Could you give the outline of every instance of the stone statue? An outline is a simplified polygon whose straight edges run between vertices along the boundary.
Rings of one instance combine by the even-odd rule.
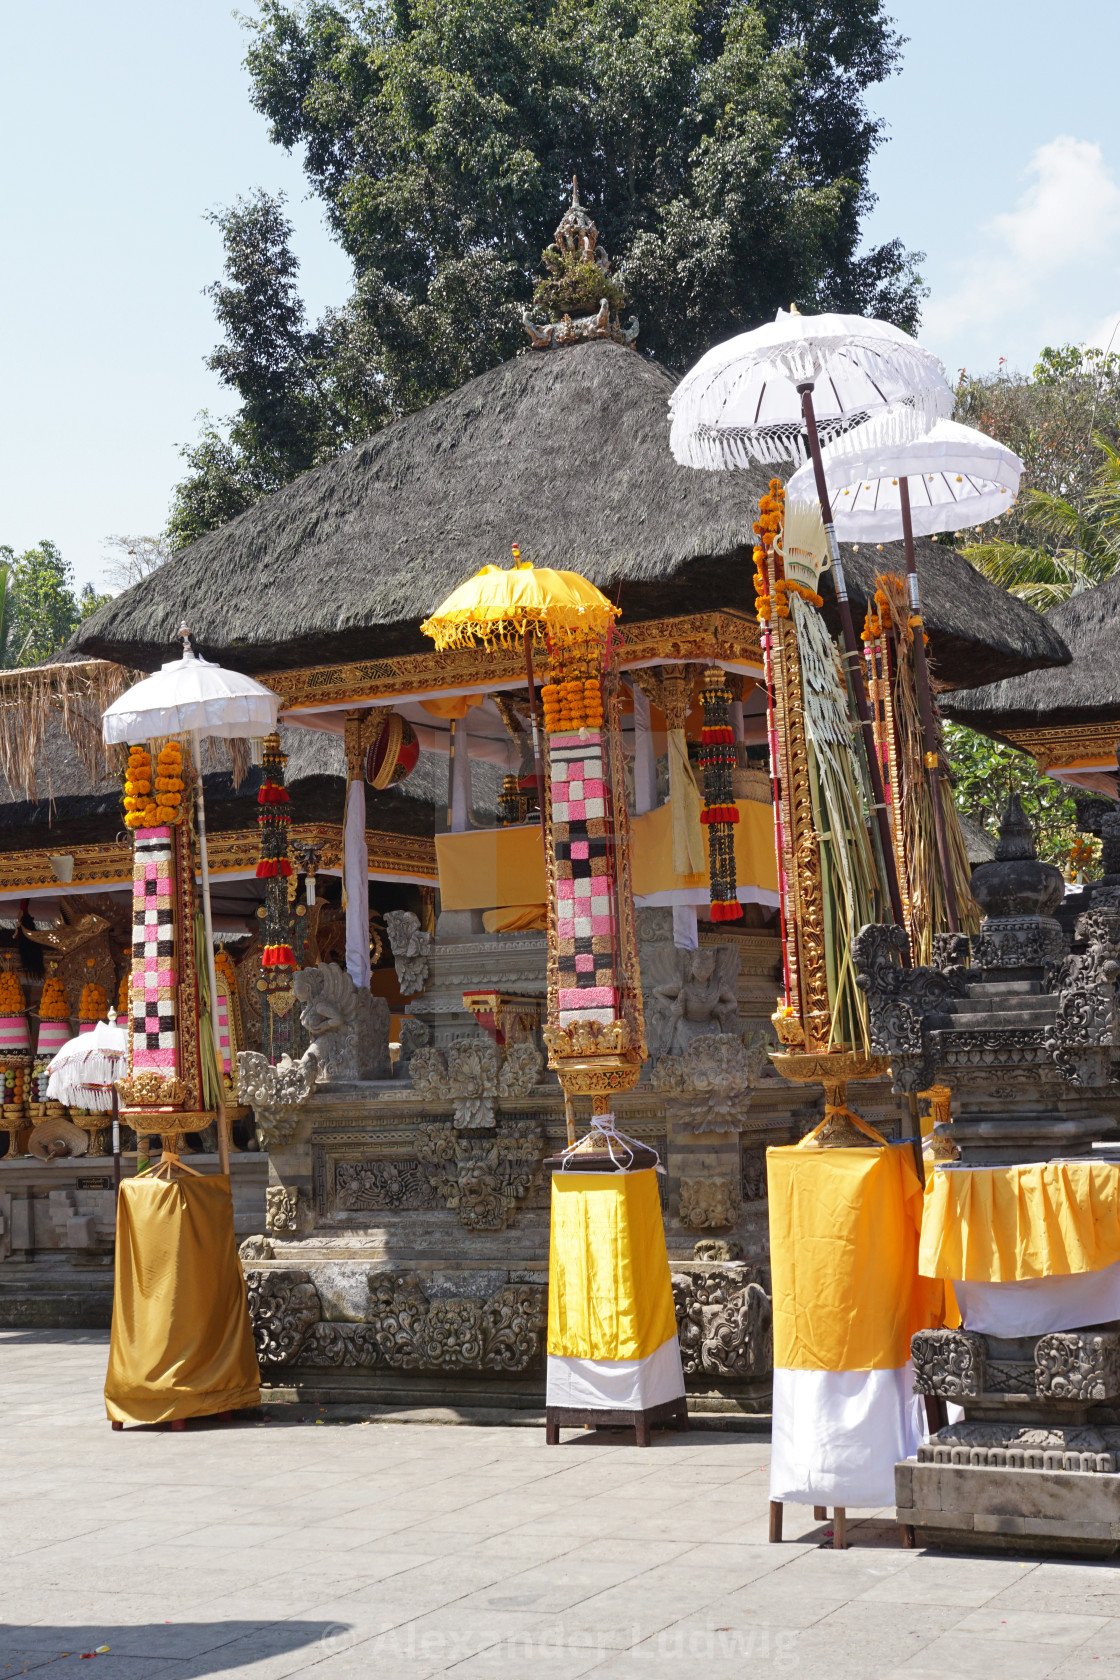
[[[707,1035],[736,1033],[740,1027],[737,982],[740,960],[739,952],[732,946],[705,946],[691,952],[666,944],[648,945],[642,953],[652,986],[646,981],[647,1038],[651,1057],[662,1055],[683,1055],[696,1038]]]
[[[242,1051],[237,1054],[239,1101],[251,1105],[259,1134],[266,1148],[271,1149],[281,1147],[289,1142],[295,1130],[299,1108],[312,1093],[318,1069],[317,1054],[309,1049],[297,1062],[285,1053],[274,1067],[261,1052]]]
[[[446,1053],[434,1047],[418,1048],[413,1054],[408,1068],[415,1092],[429,1103],[453,1103],[455,1129],[483,1129],[495,1126],[497,1098],[525,1098],[539,1078],[543,1067],[543,1057],[531,1042],[516,1043],[503,1050],[486,1038],[459,1040],[448,1047]]]
[[[678,1131],[740,1132],[750,1110],[750,1088],[762,1075],[762,1065],[767,1059],[765,1038],[758,1034],[748,1049],[739,1035],[708,1033],[694,1038],[682,1054],[661,1055],[652,1071],[651,1085],[669,1099],[668,1107]]]
[[[412,997],[423,991],[429,975],[430,963],[431,934],[421,930],[419,919],[410,911],[390,911],[384,916],[401,992],[403,997]]]
[[[389,1009],[385,998],[373,997],[367,988],[358,988],[344,969],[333,963],[296,971],[292,988],[303,1007],[300,1020],[313,1040],[309,1048],[319,1062],[318,1083],[349,1083],[390,1077],[389,1036]]]

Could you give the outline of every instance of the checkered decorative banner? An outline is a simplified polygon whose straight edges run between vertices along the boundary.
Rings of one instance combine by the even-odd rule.
[[[582,1019],[608,1023],[617,1018],[619,997],[615,974],[616,914],[613,882],[610,871],[610,832],[600,732],[588,730],[582,734],[554,735],[549,740],[552,825],[557,893],[556,922],[559,974],[559,1019],[562,1026]]]
[[[174,928],[172,835],[168,826],[135,831],[133,890],[133,933],[131,1003],[132,1017],[132,1071],[157,1070],[172,1075],[177,1072],[176,988],[177,971]]]

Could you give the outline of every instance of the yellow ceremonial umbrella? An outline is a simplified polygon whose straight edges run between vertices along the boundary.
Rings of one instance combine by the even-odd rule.
[[[520,561],[518,547],[513,547],[514,567],[509,572],[489,564],[452,593],[420,627],[434,640],[438,650],[476,645],[508,645],[515,637],[529,637],[540,641],[546,632],[561,641],[570,634],[604,635],[619,611],[601,591],[577,573],[536,567]]]

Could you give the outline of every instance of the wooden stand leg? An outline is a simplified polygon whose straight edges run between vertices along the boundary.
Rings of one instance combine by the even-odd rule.
[[[914,1549],[916,1546],[916,1538],[914,1526],[909,1524],[900,1524],[902,1547],[906,1549]]]
[[[813,1506],[813,1516],[815,1521],[823,1521],[827,1519],[827,1508],[822,1506]]]
[[[687,1404],[683,1401],[676,1415],[676,1427],[679,1432],[687,1432],[689,1429],[689,1422],[687,1408]]]
[[[651,1430],[649,1422],[643,1415],[636,1420],[635,1428],[636,1444],[640,1447],[649,1447],[651,1443]]]
[[[122,1431],[124,1427],[123,1422],[114,1420],[111,1423],[112,1430],[117,1431]]]
[[[559,1445],[560,1435],[559,1423],[546,1417],[546,1445]]]
[[[171,1427],[172,1431],[177,1432],[185,1431],[187,1422],[183,1419],[176,1419],[171,1421]]]
[[[781,1543],[783,1531],[783,1505],[781,1501],[771,1500],[769,1506],[769,1543]]]
[[[834,1531],[833,1544],[835,1550],[847,1549],[846,1519],[846,1508],[834,1507],[833,1522]]]

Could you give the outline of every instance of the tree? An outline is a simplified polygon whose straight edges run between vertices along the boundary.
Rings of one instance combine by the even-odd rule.
[[[1045,350],[1029,379],[1004,373],[984,379],[969,379],[963,372],[958,387],[957,417],[1000,439],[1022,457],[1025,468],[1019,498],[1006,515],[975,532],[976,541],[962,551],[988,578],[1042,610],[1106,579],[1117,569],[1120,553],[1120,356],[1070,346]]]
[[[770,317],[779,305],[870,311],[913,327],[923,291],[912,256],[896,240],[859,256],[860,224],[873,202],[866,178],[883,127],[866,111],[865,91],[897,68],[901,44],[878,0],[509,0],[261,1],[248,54],[253,99],[280,146],[304,146],[307,174],[356,273],[351,301],[311,330],[304,321],[283,207],[261,194],[222,216],[228,281],[214,293],[226,339],[210,365],[241,398],[241,409],[225,433],[210,427],[187,459],[190,472],[177,494],[172,530],[178,544],[398,414],[423,405],[524,347],[520,313],[529,302],[574,174],[642,328],[641,349],[681,369],[712,342]]]
[[[116,589],[125,589],[154,572],[171,557],[171,548],[166,536],[123,536],[115,535],[105,539],[105,546],[111,553],[104,570],[105,581]]]
[[[1034,828],[1039,858],[1066,870],[1070,865],[1071,851],[1077,839],[1075,797],[1068,786],[1040,772],[1032,757],[963,726],[945,722],[944,729],[946,751],[950,762],[954,799],[958,809],[994,836],[998,831],[999,819],[1010,792],[1020,793],[1024,811]]]
[[[72,568],[54,543],[46,539],[18,556],[10,546],[0,545],[0,663],[3,667],[39,665],[59,651],[69,639],[80,620],[96,610],[110,598],[86,583],[79,598],[75,596]]]

